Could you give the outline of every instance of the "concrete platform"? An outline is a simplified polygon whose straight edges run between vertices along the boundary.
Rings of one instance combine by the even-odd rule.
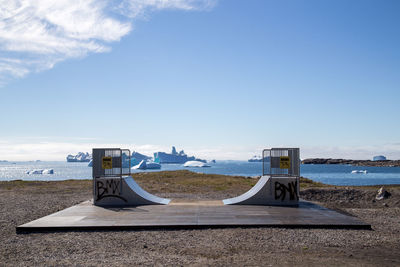
[[[168,205],[153,205],[119,208],[107,208],[94,206],[90,200],[58,212],[16,227],[17,232],[43,231],[114,230],[164,228],[185,228],[189,229],[198,228],[229,227],[275,227],[298,228],[338,228],[371,229],[371,226],[354,217],[342,214],[310,202],[300,201],[299,207],[260,206],[250,205],[223,205],[222,201],[186,201],[174,200]]]

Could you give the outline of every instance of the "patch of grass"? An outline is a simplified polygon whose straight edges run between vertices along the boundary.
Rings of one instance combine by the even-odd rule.
[[[158,192],[173,193],[180,192],[185,193],[199,193],[209,191],[219,191],[240,192],[244,193],[257,183],[258,179],[239,176],[231,176],[212,174],[207,174],[197,173],[186,170],[181,170],[177,171],[168,171],[145,173],[138,173],[131,176],[144,188],[149,191],[154,193]],[[332,187],[331,185],[327,185],[301,176],[300,181],[300,189],[322,187]]]
[[[207,174],[197,173],[186,170],[182,170],[178,171],[168,171],[145,173],[139,173],[131,175],[137,182],[147,190],[154,192],[163,192],[174,193],[178,192],[187,193],[199,193],[209,191],[228,191],[232,190],[234,191],[238,190],[244,192],[254,186],[258,179],[254,179],[237,176],[231,176],[212,174]]]
[[[244,193],[256,184],[259,179],[239,176],[232,176],[212,174],[207,174],[197,173],[186,170],[181,170],[177,171],[168,171],[141,173],[132,174],[132,177],[146,190],[153,193],[196,193],[200,194],[208,192],[219,192],[223,191],[234,195]],[[54,181],[24,181],[20,180],[8,181],[0,181],[0,190],[22,190],[31,191],[36,193],[61,191],[64,192],[72,192],[78,190],[91,192],[92,188],[92,179],[89,180],[76,180]],[[367,186],[333,186],[314,181],[304,177],[300,177],[300,189],[315,188],[325,188],[329,187],[342,188],[353,188],[377,190],[383,185]],[[400,188],[400,185],[384,185],[385,189]]]
[[[314,181],[308,178],[302,177],[300,177],[300,189],[312,188],[317,187],[332,187],[332,185],[329,185]]]
[[[75,180],[53,181],[32,181],[15,180],[11,181],[0,181],[0,189],[5,190],[37,190],[35,189],[54,191],[62,189],[63,191],[68,190],[90,189],[92,186],[92,180]]]

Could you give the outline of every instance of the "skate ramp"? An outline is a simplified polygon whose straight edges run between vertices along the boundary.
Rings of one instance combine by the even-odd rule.
[[[106,178],[96,179],[95,187],[94,204],[98,206],[128,206],[151,205],[167,205],[170,201],[170,199],[161,198],[150,193],[141,188],[131,176],[125,176],[121,178]]]
[[[299,199],[299,178],[295,177],[272,177],[268,175],[263,175],[259,180],[253,188],[241,195],[233,198],[226,199],[222,200],[225,205],[267,205],[290,206],[297,206]]]

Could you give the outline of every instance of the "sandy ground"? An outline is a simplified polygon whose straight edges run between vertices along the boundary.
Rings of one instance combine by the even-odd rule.
[[[387,187],[392,194],[390,198],[374,202],[376,188],[331,187],[327,188],[310,188],[302,190],[301,195],[304,199],[317,201],[324,205],[355,216],[371,224],[374,230],[302,229],[267,228],[242,228],[182,230],[120,231],[104,231],[16,234],[15,227],[22,224],[76,204],[91,198],[91,181],[11,183],[0,182],[0,266],[43,265],[172,265],[192,265],[196,266],[211,265],[249,265],[253,266],[292,265],[307,266],[311,265],[400,266],[400,187]],[[199,199],[204,198],[219,199],[241,193],[244,188],[228,189],[213,191],[198,188],[194,190],[175,192],[162,192],[148,186],[148,190],[166,197]],[[142,186],[146,188],[146,181],[141,181]]]

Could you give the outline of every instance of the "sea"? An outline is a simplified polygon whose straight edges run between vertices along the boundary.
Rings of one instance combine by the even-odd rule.
[[[301,165],[301,176],[309,178],[315,181],[333,185],[371,185],[400,184],[400,167],[369,167],[345,165],[340,165],[309,164],[305,165]],[[47,181],[75,179],[92,179],[92,168],[88,167],[88,163],[75,163],[55,161],[45,161],[31,162],[0,162],[0,181],[23,180],[43,180]],[[211,163],[209,168],[189,168],[185,167],[181,164],[163,164],[161,170],[133,170],[132,173],[141,172],[177,170],[182,170],[184,169],[200,173],[252,177],[260,176],[262,172],[262,163],[258,162],[234,161],[218,161],[214,164]],[[35,174],[29,175],[27,172],[35,169],[53,169],[55,174],[43,174],[45,175]],[[366,170],[368,173],[352,173],[353,170]]]

